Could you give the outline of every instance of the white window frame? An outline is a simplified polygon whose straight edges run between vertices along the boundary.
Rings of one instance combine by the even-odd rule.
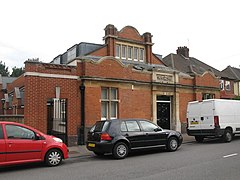
[[[133,52],[134,50],[133,55],[134,61],[138,61],[139,55],[139,48],[138,47],[134,47],[134,48]],[[137,50],[136,53],[137,53],[135,57],[135,50]]]
[[[139,60],[140,62],[144,62],[144,50],[145,49],[141,48],[139,50]],[[141,58],[141,56],[142,56],[142,57]]]
[[[121,46],[122,45],[118,44],[116,46],[116,56],[115,57],[119,59],[120,59],[121,55]]]
[[[121,59],[125,60],[127,57],[127,46],[126,45],[122,45],[121,48]]]
[[[118,108],[119,104],[118,95],[118,89],[116,88],[112,88],[102,87],[102,90],[105,89],[107,90],[107,99],[102,99],[102,96],[101,99],[101,108],[103,104],[103,103],[107,103],[107,117],[102,117],[102,109],[101,112],[101,120],[113,119],[117,119],[118,117]],[[111,105],[113,102],[116,103],[116,108],[115,106],[116,110],[115,108],[116,113],[115,116],[112,116],[111,113],[111,107],[112,109]],[[116,99],[112,99],[111,94],[111,90],[114,89],[116,90]]]
[[[225,89],[228,91],[232,90],[231,89],[231,85],[230,81],[225,81]]]
[[[224,80],[220,80],[220,89],[223,90],[225,89],[224,84]]]
[[[128,51],[127,51],[127,54],[128,56],[127,59],[132,61],[133,60],[133,46],[128,46]],[[130,49],[131,49],[131,52],[130,52]],[[129,54],[129,53],[131,53]],[[130,55],[130,56],[129,56]]]

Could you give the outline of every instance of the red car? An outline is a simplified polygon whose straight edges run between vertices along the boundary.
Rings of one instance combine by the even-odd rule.
[[[45,162],[49,166],[56,166],[60,164],[62,160],[68,158],[68,151],[67,146],[63,143],[61,139],[51,136],[45,134],[33,128],[20,123],[0,121],[0,166],[7,165],[13,165],[22,163],[37,162]]]

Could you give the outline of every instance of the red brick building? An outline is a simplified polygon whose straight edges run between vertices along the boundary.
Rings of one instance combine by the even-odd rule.
[[[214,95],[214,98],[220,98],[219,79],[213,72],[205,71],[201,74],[195,74],[191,72],[180,71],[173,67],[167,67],[167,63],[162,61],[162,56],[152,53],[152,35],[148,32],[141,35],[134,27],[127,26],[119,31],[114,25],[107,25],[105,29],[104,44],[82,43],[74,45],[64,53],[59,55],[50,63],[43,63],[38,61],[30,60],[25,62],[25,74],[13,82],[7,89],[6,97],[12,95],[11,105],[23,109],[9,112],[11,114],[23,114],[24,118],[24,123],[34,127],[46,133],[58,136],[65,140],[69,145],[83,144],[87,132],[92,125],[98,120],[117,118],[145,118],[157,123],[164,128],[178,130],[184,132],[186,120],[186,109],[188,101],[201,100],[207,94]],[[8,110],[9,102],[6,102],[3,107]],[[169,55],[171,62],[174,55]]]

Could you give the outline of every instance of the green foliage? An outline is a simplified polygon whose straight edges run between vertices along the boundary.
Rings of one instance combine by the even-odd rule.
[[[8,66],[7,68],[5,64],[5,62],[4,64],[1,60],[0,62],[0,74],[3,76],[9,76]]]
[[[13,77],[17,77],[21,76],[24,72],[24,68],[23,67],[21,68],[17,68],[16,66],[12,68],[12,72],[10,76]]]

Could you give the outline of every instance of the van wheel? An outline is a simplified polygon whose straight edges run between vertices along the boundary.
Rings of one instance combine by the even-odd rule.
[[[223,137],[224,142],[231,142],[233,137],[232,131],[230,129],[226,129],[224,134]]]
[[[120,142],[116,143],[116,144],[113,149],[113,153],[112,151],[114,158],[119,159],[124,159],[128,154],[129,149],[127,145],[123,142]]]
[[[168,151],[173,152],[171,151],[176,151],[178,148],[178,140],[174,137],[170,137],[168,141],[167,148]]]
[[[202,136],[195,136],[195,140],[199,143],[202,143],[204,141],[204,137]]]

